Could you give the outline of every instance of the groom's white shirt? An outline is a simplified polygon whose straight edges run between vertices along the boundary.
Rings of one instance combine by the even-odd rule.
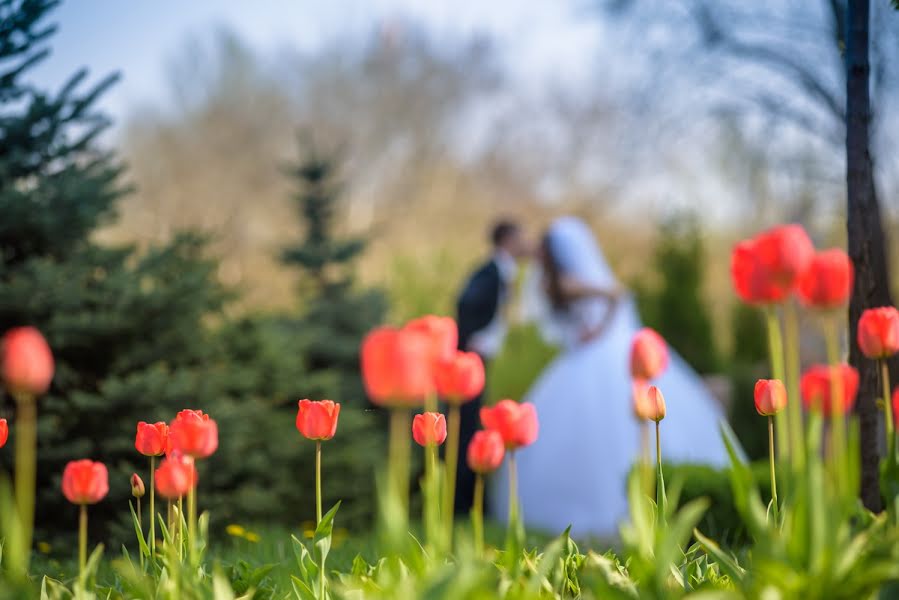
[[[473,334],[469,342],[469,349],[488,359],[493,358],[498,355],[502,348],[507,332],[507,324],[503,314],[503,306],[507,300],[508,290],[516,276],[518,267],[516,261],[509,253],[499,249],[493,256],[493,261],[497,266],[500,277],[505,284],[505,291],[498,300],[497,310],[491,322],[484,328]]]

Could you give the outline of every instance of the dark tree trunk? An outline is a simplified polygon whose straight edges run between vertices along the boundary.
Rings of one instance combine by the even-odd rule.
[[[891,305],[883,228],[875,191],[872,161],[869,145],[869,128],[871,117],[869,85],[869,0],[849,0],[847,13],[846,80],[847,85],[846,126],[847,204],[848,249],[856,270],[855,282],[849,309],[850,335],[850,361],[860,372],[860,387],[856,411],[860,420],[862,473],[861,496],[865,506],[874,511],[881,510],[878,467],[879,463],[880,419],[876,401],[879,396],[879,385],[876,364],[861,355],[856,343],[857,322],[863,310],[871,307]]]

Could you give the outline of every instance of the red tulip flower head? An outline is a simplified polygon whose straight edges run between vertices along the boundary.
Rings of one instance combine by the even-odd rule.
[[[139,475],[135,473],[133,473],[130,480],[132,493],[132,496],[136,498],[142,498],[145,494],[145,487],[143,482]]]
[[[646,418],[658,423],[666,417],[666,406],[663,394],[658,387],[650,385],[646,388],[644,401]]]
[[[497,431],[489,430],[480,430],[474,434],[467,448],[467,464],[474,473],[485,474],[495,471],[501,464],[505,454],[505,445],[502,437]]]
[[[893,409],[893,417],[897,424],[899,424],[899,413],[896,412],[899,411],[899,385],[894,389],[891,400]]]
[[[881,359],[889,357],[899,352],[899,311],[893,306],[868,309],[863,312],[858,323],[857,340],[862,353],[870,359]]]
[[[429,339],[429,353],[432,363],[435,367],[440,364],[451,359],[457,351],[458,339],[458,331],[456,323],[452,318],[427,315],[408,322],[403,329],[409,331],[415,331],[421,333]]]
[[[38,330],[32,327],[19,327],[8,331],[4,336],[0,345],[0,369],[2,369],[2,377],[8,389],[13,393],[23,393],[38,395],[45,393],[49,387],[54,374],[54,360],[47,342]]]
[[[8,439],[9,431],[7,419],[3,418],[0,418],[0,448],[6,445]]]
[[[636,333],[632,340],[630,354],[630,365],[632,377],[636,379],[649,380],[656,378],[667,368],[669,358],[666,342],[657,332],[650,328],[646,327]]]
[[[817,365],[809,368],[802,376],[800,383],[802,400],[807,409],[820,411],[826,416],[830,416],[835,408],[843,415],[852,409],[854,405],[859,385],[859,376],[856,369],[846,364],[836,366],[824,365]],[[842,405],[835,405],[832,395],[832,377],[842,394]]]
[[[842,249],[831,249],[816,254],[799,281],[797,292],[802,303],[808,307],[827,310],[841,307],[848,303],[852,288],[854,273],[853,265],[848,255]]]
[[[135,441],[135,447],[143,456],[160,456],[166,452],[168,441],[169,428],[165,422],[159,422],[152,424],[142,421],[137,424],[137,429]]]
[[[453,358],[442,363],[437,369],[435,375],[438,394],[450,404],[462,404],[475,398],[483,391],[485,383],[485,369],[480,356],[472,352],[455,352]]]
[[[405,328],[401,330],[388,327],[381,327],[369,333],[363,341],[361,351],[362,374],[367,392],[373,403],[384,406],[412,407],[421,405],[426,397],[434,391],[434,374],[431,359],[432,344],[428,335],[416,329]]]
[[[83,459],[69,462],[64,469],[62,484],[62,489],[67,500],[74,504],[80,505],[95,504],[101,500],[107,495],[109,490],[108,481],[108,472],[105,464],[87,459]]]
[[[432,412],[426,412],[424,413],[415,415],[412,425],[412,432],[415,442],[424,447],[442,445],[447,436],[446,421],[443,414]]]
[[[739,297],[745,302],[752,304],[776,303],[785,300],[797,285],[800,277],[804,274],[814,255],[814,248],[804,229],[798,225],[785,225],[770,229],[749,240],[738,243],[733,250],[731,264],[731,276],[734,287]]]
[[[195,466],[191,460],[177,454],[173,454],[162,461],[159,467],[155,472],[155,479],[156,489],[162,497],[172,500],[177,499],[187,494],[190,489],[197,484],[198,476]]]
[[[640,379],[634,379],[632,383],[632,393],[633,409],[635,417],[639,420],[649,421],[654,420],[658,413],[658,407],[655,403],[655,400],[650,398],[649,394],[650,384],[644,380]]]
[[[497,431],[501,436],[507,449],[512,450],[532,444],[537,439],[538,431],[538,421],[535,406],[530,403],[519,403],[509,399],[503,399],[494,406],[481,408],[480,415],[483,426],[487,429]]]
[[[296,419],[296,427],[301,434],[308,439],[318,441],[329,440],[333,438],[336,432],[341,405],[330,400],[312,401],[304,399],[298,402],[298,413]]]
[[[754,394],[755,406],[759,415],[764,416],[772,416],[778,413],[785,408],[787,401],[787,396],[785,387],[782,381],[775,379],[768,380],[760,379],[755,383]]]
[[[218,431],[216,422],[200,410],[181,410],[169,427],[169,436],[173,450],[193,458],[205,458],[214,453],[218,446]]]

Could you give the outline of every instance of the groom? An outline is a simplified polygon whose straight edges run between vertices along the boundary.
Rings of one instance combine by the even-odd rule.
[[[491,257],[471,275],[457,301],[457,316],[460,349],[477,353],[482,359],[486,368],[502,349],[507,327],[503,312],[518,270],[517,261],[528,254],[527,244],[519,224],[509,220],[501,220],[492,227],[490,235],[492,250]],[[482,395],[461,406],[459,464],[456,486],[455,509],[458,514],[468,514],[473,502],[475,475],[468,467],[465,458],[469,442],[474,434],[480,427],[479,413],[482,402]]]

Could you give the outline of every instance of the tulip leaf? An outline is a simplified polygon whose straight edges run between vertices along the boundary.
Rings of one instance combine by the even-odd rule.
[[[139,548],[142,555],[146,557],[150,557],[150,550],[144,537],[139,518],[135,511],[133,504],[129,501],[129,507],[131,511],[132,519],[135,530],[135,533],[139,543]]]
[[[742,582],[746,572],[732,557],[721,549],[718,544],[703,535],[698,529],[694,529],[693,534],[700,545],[707,554],[714,558],[722,571],[733,581],[737,583]]]

